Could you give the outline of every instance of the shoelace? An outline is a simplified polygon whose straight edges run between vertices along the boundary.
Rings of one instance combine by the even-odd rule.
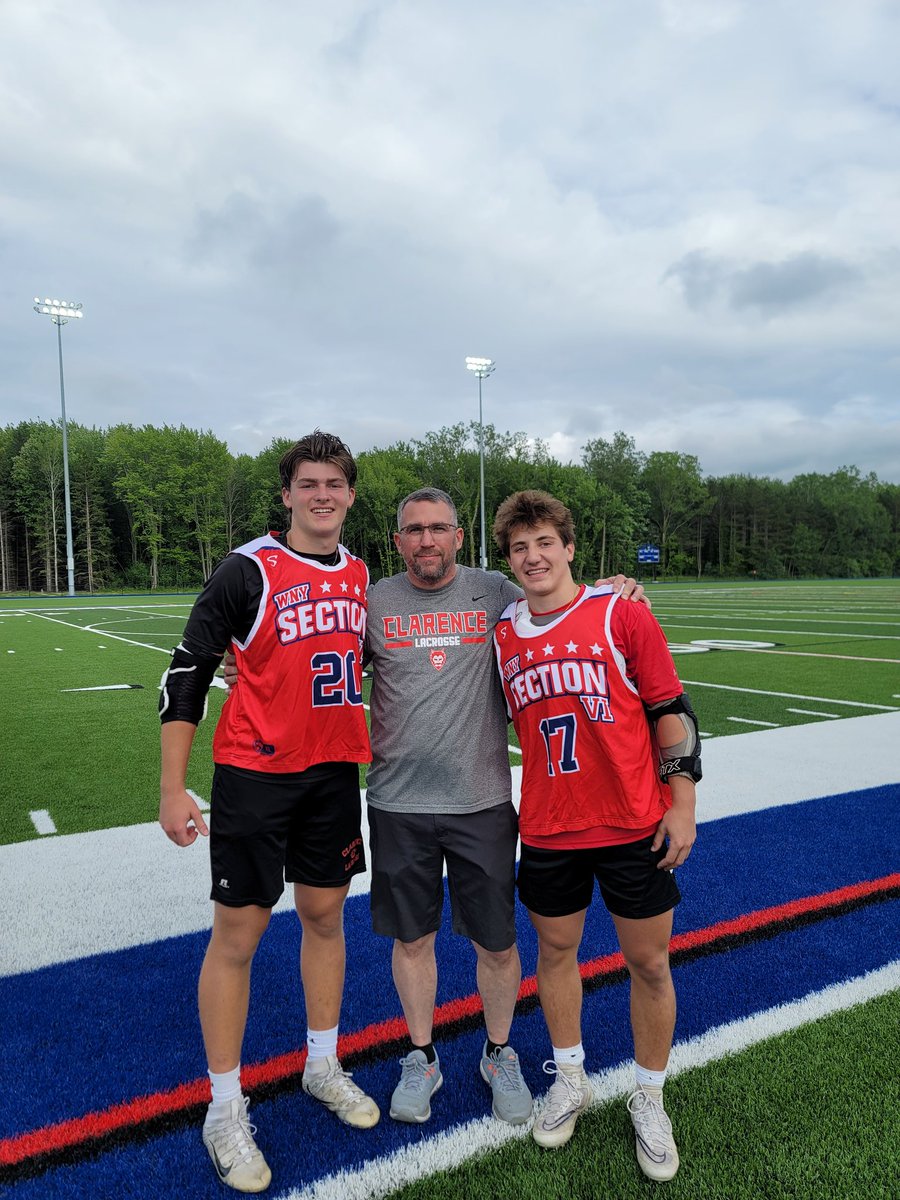
[[[400,1059],[402,1068],[400,1086],[405,1091],[423,1091],[426,1085],[426,1075],[428,1067],[435,1064],[422,1063],[419,1059],[408,1058]]]
[[[361,1089],[352,1081],[350,1072],[346,1072],[338,1063],[330,1072],[323,1076],[321,1082],[325,1085],[336,1085],[339,1101],[344,1106],[351,1107],[366,1098]]]
[[[583,1098],[582,1089],[565,1072],[561,1071],[555,1061],[549,1060],[543,1064],[544,1072],[551,1075],[556,1074],[556,1079],[548,1093],[545,1107],[542,1116],[542,1120],[557,1119],[574,1107],[580,1106]]]
[[[521,1085],[521,1073],[517,1055],[510,1059],[490,1056],[490,1060],[495,1068],[499,1086],[502,1091],[518,1091]]]
[[[660,1101],[639,1089],[630,1096],[627,1105],[629,1111],[636,1119],[640,1126],[641,1135],[648,1144],[655,1149],[666,1150],[670,1147],[672,1132],[671,1122]]]
[[[248,1108],[249,1102],[246,1097],[242,1100],[243,1112],[234,1123],[230,1123],[222,1131],[225,1135],[223,1152],[220,1156],[224,1165],[230,1168],[238,1162],[248,1162],[252,1159],[255,1147],[252,1142],[252,1135],[256,1134],[257,1128],[249,1122]],[[230,1161],[225,1160],[224,1154],[231,1155]]]

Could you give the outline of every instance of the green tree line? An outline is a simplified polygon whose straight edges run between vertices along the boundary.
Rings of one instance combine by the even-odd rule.
[[[637,546],[648,541],[660,548],[659,577],[769,578],[890,576],[900,570],[900,487],[846,465],[829,474],[802,474],[789,481],[744,475],[703,477],[697,457],[674,451],[640,452],[625,432],[587,442],[579,464],[557,462],[544,443],[484,426],[489,564],[501,566],[490,540],[490,519],[499,502],[516,489],[540,488],[558,495],[572,510],[577,522],[576,574],[585,577],[637,571]],[[276,439],[258,455],[234,454],[213,433],[186,428],[121,425],[99,430],[70,423],[68,437],[76,589],[87,592],[120,588],[189,589],[199,587],[228,549],[285,524],[276,464],[291,439]],[[399,569],[393,542],[398,498],[427,483],[453,495],[465,534],[464,555],[470,563],[478,562],[480,533],[478,428],[475,422],[444,427],[423,437],[359,453],[358,495],[342,535],[346,546],[366,560],[375,578]],[[25,422],[0,428],[0,591],[66,591],[65,509],[60,423]]]

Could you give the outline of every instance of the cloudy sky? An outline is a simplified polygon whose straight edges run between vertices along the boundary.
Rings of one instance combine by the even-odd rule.
[[[86,316],[63,329],[68,413],[83,424],[172,423],[212,429],[237,453],[320,426],[341,433],[357,451],[477,417],[477,383],[464,369],[465,355],[490,355],[498,368],[485,385],[485,421],[547,441],[559,458],[577,459],[586,440],[624,429],[645,451],[671,449],[697,455],[704,474],[829,472],[846,463],[900,482],[900,5],[893,0],[351,0],[215,0],[0,0],[0,424],[59,415],[55,330],[31,311],[33,295],[81,300]]]

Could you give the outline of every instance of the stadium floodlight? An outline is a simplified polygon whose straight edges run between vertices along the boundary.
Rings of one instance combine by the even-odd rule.
[[[75,594],[74,577],[74,567],[68,449],[61,328],[70,319],[79,319],[83,317],[82,304],[58,299],[41,299],[34,297],[33,309],[37,314],[51,317],[51,322],[57,326],[63,453],[65,516],[66,522],[66,548],[68,595],[73,598]]]
[[[482,569],[487,570],[487,550],[485,520],[484,440],[484,432],[482,412],[482,381],[495,371],[495,362],[489,358],[481,357],[466,357],[465,362],[466,368],[477,376],[478,380],[479,428],[480,497],[480,527],[481,549],[480,561]]]

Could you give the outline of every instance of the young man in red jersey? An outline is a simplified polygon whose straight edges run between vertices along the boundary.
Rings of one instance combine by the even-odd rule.
[[[199,1011],[213,1094],[202,1135],[221,1181],[241,1192],[260,1192],[268,1186],[272,1174],[255,1142],[240,1081],[240,1056],[248,1009],[251,962],[285,882],[293,883],[295,905],[302,926],[301,969],[308,1028],[303,1089],[355,1128],[371,1128],[379,1119],[379,1110],[341,1068],[336,1050],[345,965],[342,911],[352,876],[365,870],[357,764],[371,760],[361,689],[362,650],[366,619],[367,567],[338,543],[341,527],[355,496],[356,464],[344,442],[318,430],[295,444],[281,459],[282,499],[291,521],[285,534],[269,534],[236,549],[218,566],[196,602],[163,683],[160,705],[162,725],[161,824],[170,840],[183,847],[209,832],[200,809],[184,785],[189,756],[211,678],[228,648],[237,656],[242,683],[226,700],[215,733],[210,849],[214,927],[199,978]]]
[[[526,597],[509,605],[495,628],[494,641],[503,688],[524,756],[519,822],[522,848],[517,887],[539,937],[538,986],[554,1056],[544,1069],[557,1077],[532,1130],[536,1142],[548,1148],[567,1143],[591,1095],[581,1038],[582,987],[577,955],[596,877],[631,978],[631,1019],[635,1053],[636,1087],[627,1104],[635,1129],[638,1164],[649,1179],[668,1180],[680,1164],[662,1094],[675,1023],[675,996],[668,955],[673,909],[681,898],[672,872],[686,860],[695,839],[695,783],[700,777],[698,728],[659,625],[645,606],[621,603],[611,588],[581,586],[573,580],[574,530],[570,510],[546,492],[524,491],[509,497],[498,509],[493,533]]]

